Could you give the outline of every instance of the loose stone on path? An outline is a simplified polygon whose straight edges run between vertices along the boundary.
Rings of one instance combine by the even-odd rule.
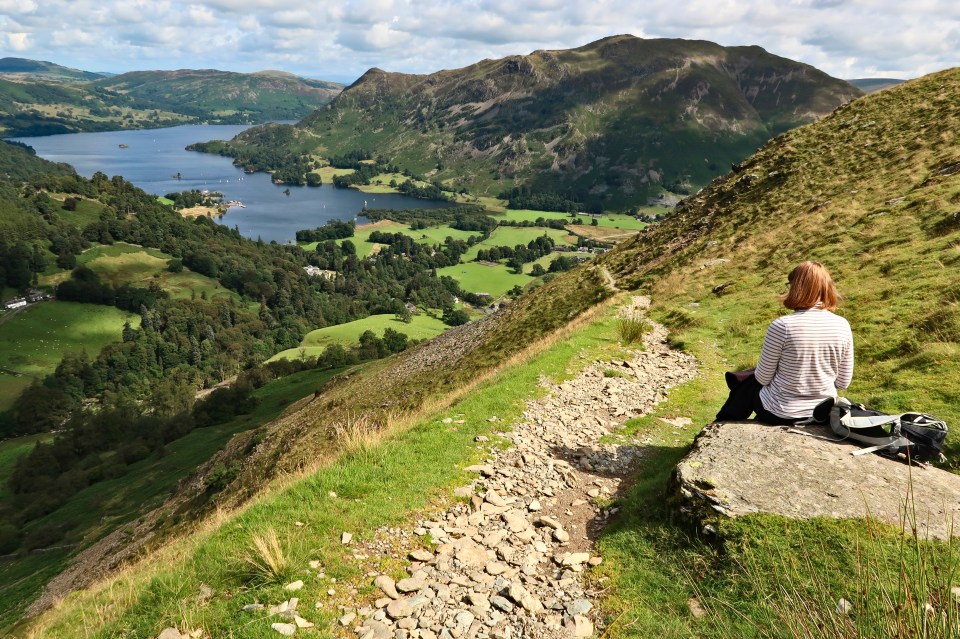
[[[633,351],[623,360],[592,362],[577,376],[558,385],[543,381],[549,392],[546,396],[528,403],[520,418],[499,436],[512,442],[512,448],[485,448],[488,437],[475,438],[488,456],[483,462],[464,469],[475,476],[471,483],[456,490],[457,501],[433,518],[412,523],[409,528],[381,529],[368,547],[371,556],[385,553],[408,558],[407,577],[395,582],[391,576],[378,574],[373,582],[379,593],[375,608],[341,609],[340,626],[351,626],[362,639],[498,639],[591,637],[599,630],[591,616],[596,607],[581,578],[585,570],[602,562],[593,552],[591,540],[617,510],[599,505],[617,493],[622,479],[644,460],[645,447],[641,442],[607,443],[602,439],[628,419],[644,414],[665,398],[669,388],[689,380],[697,370],[691,355],[669,349],[664,328],[651,322],[653,330],[644,337],[645,351]],[[633,313],[646,306],[642,298],[634,298]],[[686,425],[682,418],[673,422],[679,429]],[[614,377],[606,374],[613,368],[622,372]]]

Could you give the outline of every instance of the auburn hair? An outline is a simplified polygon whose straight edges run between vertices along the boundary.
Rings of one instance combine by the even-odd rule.
[[[782,300],[783,305],[787,308],[793,310],[805,309],[819,306],[824,309],[832,311],[836,309],[840,298],[833,281],[827,269],[822,263],[813,261],[805,261],[794,268],[788,276],[789,290]]]

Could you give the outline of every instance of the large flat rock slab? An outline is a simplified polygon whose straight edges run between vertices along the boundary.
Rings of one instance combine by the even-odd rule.
[[[823,440],[790,432],[784,428],[749,422],[719,422],[707,426],[695,441],[692,450],[676,467],[674,478],[683,511],[699,519],[718,514],[734,517],[754,513],[771,513],[793,518],[861,518],[869,516],[897,527],[903,526],[904,514],[915,508],[918,536],[946,539],[960,534],[960,476],[935,468],[908,464],[873,454],[854,456],[850,453],[861,448],[853,444]],[[828,428],[808,427],[804,431],[832,438]],[[913,533],[911,517],[906,517],[906,530]]]

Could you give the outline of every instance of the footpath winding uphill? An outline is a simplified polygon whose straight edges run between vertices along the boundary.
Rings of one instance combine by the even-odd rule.
[[[697,364],[692,356],[668,348],[665,328],[658,325],[644,337],[645,351],[632,351],[628,360],[593,363],[574,379],[549,388],[549,394],[528,404],[520,420],[503,436],[513,444],[506,450],[482,436],[477,439],[488,455],[485,463],[466,469],[478,473],[474,482],[455,491],[460,500],[430,520],[418,521],[408,529],[382,529],[366,548],[355,548],[357,558],[405,553],[411,562],[405,567],[410,577],[396,581],[386,574],[370,573],[382,597],[360,609],[343,609],[340,624],[366,639],[425,639],[590,637],[596,631],[591,594],[581,577],[586,566],[602,561],[593,553],[592,540],[617,509],[597,505],[616,494],[621,483],[644,456],[643,443],[610,436],[626,420],[646,413],[666,397],[666,390],[693,377]],[[628,312],[637,312],[648,305],[648,299],[637,297]],[[443,421],[456,424],[456,416]]]

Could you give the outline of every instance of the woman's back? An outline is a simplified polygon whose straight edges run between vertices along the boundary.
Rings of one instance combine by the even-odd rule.
[[[845,388],[851,383],[853,372],[853,340],[848,321],[830,311],[815,307],[796,310],[793,314],[777,318],[769,327],[756,371],[756,378],[764,387],[761,391],[762,405],[772,412],[785,417],[806,417],[822,399],[835,395],[837,389]]]

